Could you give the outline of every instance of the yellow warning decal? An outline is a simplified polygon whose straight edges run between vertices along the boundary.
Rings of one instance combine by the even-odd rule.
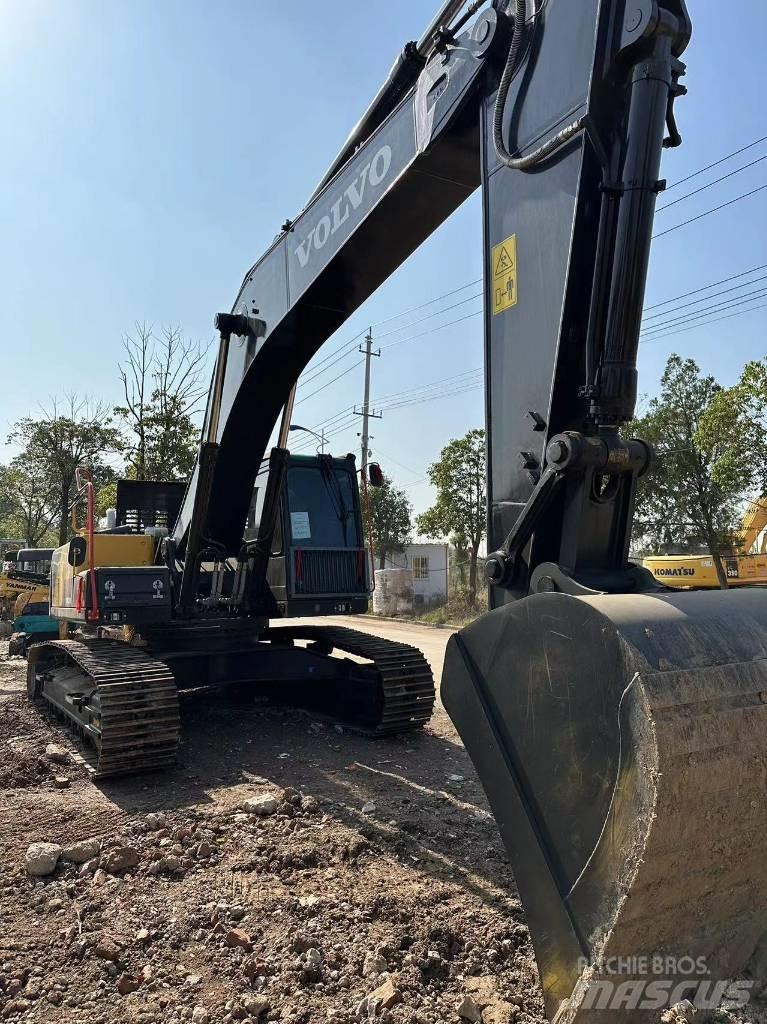
[[[492,268],[492,307],[494,315],[502,312],[516,305],[518,297],[517,292],[517,254],[516,235],[514,234],[492,248],[491,258]]]

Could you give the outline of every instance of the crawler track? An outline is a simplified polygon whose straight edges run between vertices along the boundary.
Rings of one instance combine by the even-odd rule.
[[[291,640],[307,640],[340,653],[347,653],[371,661],[379,674],[380,702],[377,723],[367,729],[354,722],[341,722],[361,735],[380,736],[396,734],[420,728],[430,719],[435,701],[435,689],[432,671],[422,652],[416,648],[344,627],[307,626],[275,627],[268,630],[263,638],[270,641]]]
[[[60,640],[34,646],[30,650],[28,673],[28,696],[34,700],[44,700],[67,719],[68,723],[96,749],[97,757],[89,766],[97,778],[158,769],[174,764],[180,733],[179,707],[175,681],[171,672],[164,664],[129,644],[105,640]],[[67,678],[65,689],[55,683],[65,674]]]
[[[97,756],[85,759],[96,778],[129,774],[173,765],[181,733],[176,679],[164,660],[126,642],[103,639],[55,640],[31,647],[29,655],[28,696],[55,710],[94,749]],[[269,629],[260,639],[277,643],[308,641],[322,657],[333,652],[352,655],[372,664],[363,666],[366,682],[358,687],[346,673],[340,672],[348,699],[340,699],[332,683],[312,690],[312,708],[358,734],[374,737],[398,734],[420,728],[431,716],[436,695],[431,668],[417,648],[341,627],[300,626]],[[278,689],[276,698],[292,704],[290,685]],[[299,696],[296,706],[305,706]],[[252,684],[258,685],[257,671]]]

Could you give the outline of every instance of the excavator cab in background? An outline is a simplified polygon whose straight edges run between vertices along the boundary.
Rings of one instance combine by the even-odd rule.
[[[381,283],[477,188],[483,200],[490,611],[449,639],[440,693],[483,782],[511,860],[536,952],[547,1013],[554,1022],[655,1020],[667,1004],[699,991],[701,963],[709,986],[767,959],[767,700],[767,594],[757,588],[705,593],[674,593],[628,557],[637,479],[652,469],[652,448],[624,431],[636,406],[638,345],[663,151],[681,144],[676,118],[692,24],[683,0],[447,0],[419,40],[409,44],[308,202],[247,273],[230,311],[216,316],[219,346],[197,463],[169,537],[158,538],[146,565],[125,566],[124,579],[94,560],[97,537],[80,538],[58,562],[78,579],[83,633],[73,640],[34,645],[29,656],[28,695],[53,705],[95,742],[101,775],[171,764],[178,737],[177,687],[224,680],[270,683],[282,693],[373,736],[417,727],[429,718],[434,695],[430,672],[419,652],[338,627],[270,625],[282,591],[270,571],[271,554],[284,551],[285,608],[350,571],[359,537],[344,531],[343,490],[334,467],[332,493],[315,476],[307,489],[286,447],[297,379],[322,345]],[[256,478],[278,424],[256,537],[242,539]],[[344,551],[345,564],[316,563],[315,534]],[[123,641],[92,637],[99,625],[122,615]],[[322,502],[320,525],[302,502]],[[133,604],[120,604],[123,587],[133,588]],[[294,474],[285,509],[282,484]],[[359,660],[332,657],[333,647]]]
[[[0,574],[0,621],[7,623],[9,632],[13,631],[13,620],[16,613],[15,607],[19,596],[47,593],[51,561],[53,550],[49,548],[44,549],[21,547],[17,550],[6,551],[3,557],[3,565]]]

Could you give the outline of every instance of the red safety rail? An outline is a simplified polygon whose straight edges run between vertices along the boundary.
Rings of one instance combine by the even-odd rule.
[[[95,569],[94,534],[95,494],[91,471],[84,467],[78,467],[75,475],[76,493],[71,507],[74,515],[77,503],[84,499],[86,503],[86,534],[88,554],[88,565],[91,600],[91,608],[87,615],[88,621],[98,621],[100,617]]]

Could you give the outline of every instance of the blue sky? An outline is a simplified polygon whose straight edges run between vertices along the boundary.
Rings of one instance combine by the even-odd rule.
[[[0,431],[53,396],[75,391],[118,402],[121,338],[136,319],[181,325],[193,338],[211,339],[213,314],[229,307],[245,271],[267,247],[285,218],[296,214],[383,78],[404,41],[418,36],[438,6],[438,0],[387,0],[385,6],[338,0],[317,4],[194,0],[0,0],[0,100],[3,110],[3,156],[0,162],[0,330],[4,387]],[[766,133],[762,42],[767,35],[767,7],[739,0],[719,19],[713,3],[691,3],[696,33],[687,54],[689,95],[677,105],[685,147],[666,155],[663,173],[672,182]],[[767,190],[656,241],[647,301],[653,303],[767,262]],[[327,346],[328,351],[363,328],[480,278],[482,253],[479,199],[475,196],[392,277]],[[422,511],[430,501],[425,469],[448,439],[482,423],[482,393],[479,388],[436,401],[391,410],[372,426],[374,454]],[[691,356],[723,382],[732,382],[745,360],[765,355],[766,309],[645,343],[640,356],[640,390],[653,393],[669,352]],[[385,397],[482,366],[481,318],[477,317],[387,349],[373,367],[373,396]],[[767,182],[766,161],[657,215],[658,232]],[[297,408],[294,420],[311,427],[361,399],[361,366]],[[406,324],[477,293],[476,287],[382,326],[376,334],[403,328],[380,342],[389,345],[480,309],[476,299],[408,329]],[[668,194],[666,202],[766,153],[764,144]],[[356,424],[332,440],[336,451],[357,450]],[[354,363],[351,357],[336,366],[339,373]]]

